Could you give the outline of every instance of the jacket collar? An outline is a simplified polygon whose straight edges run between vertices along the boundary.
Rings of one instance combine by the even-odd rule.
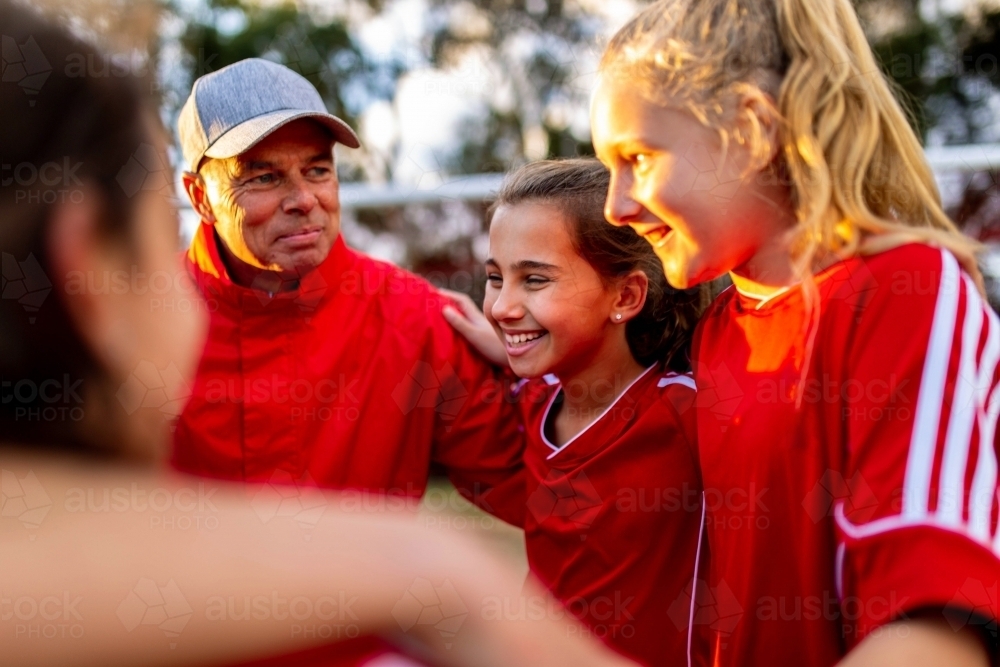
[[[232,280],[220,255],[217,236],[212,226],[201,223],[186,254],[186,260],[193,277],[205,295],[244,304],[253,302],[245,297],[252,297],[264,304],[273,300],[294,302],[301,307],[310,310],[337,291],[337,286],[341,281],[344,273],[353,267],[358,255],[346,245],[340,233],[337,237],[328,256],[321,265],[301,278],[297,289],[270,295],[263,291],[237,284]]]

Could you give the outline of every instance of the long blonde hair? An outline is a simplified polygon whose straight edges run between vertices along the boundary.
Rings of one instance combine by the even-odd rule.
[[[779,120],[780,159],[767,167],[788,178],[798,221],[797,260],[808,273],[819,251],[840,257],[876,252],[910,241],[921,241],[949,249],[979,284],[982,280],[975,259],[980,244],[963,235],[943,211],[937,187],[918,140],[870,48],[850,0],[659,0],[638,14],[613,37],[604,54],[600,70],[629,78],[639,93],[654,102],[688,110],[704,124],[720,131],[725,142],[748,143],[755,156],[770,156],[773,150],[755,115],[736,102],[749,96],[768,106]],[[738,125],[735,113],[747,114]]]

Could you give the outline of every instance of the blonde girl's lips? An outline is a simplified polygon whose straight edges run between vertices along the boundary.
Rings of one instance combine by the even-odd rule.
[[[658,246],[663,244],[672,230],[669,226],[663,226],[662,227],[658,227],[643,234],[644,238],[653,246]]]
[[[505,333],[504,338],[504,342],[506,353],[511,357],[517,357],[526,354],[536,347],[547,335],[547,332],[535,332],[528,334],[511,334]]]

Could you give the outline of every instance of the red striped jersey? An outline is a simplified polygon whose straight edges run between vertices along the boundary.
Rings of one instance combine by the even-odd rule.
[[[799,286],[764,302],[728,289],[709,309],[696,331],[694,347],[700,465],[705,489],[710,566],[704,607],[694,619],[712,634],[711,664],[833,666],[865,636],[916,611],[955,609],[948,619],[957,630],[966,625],[996,636],[1000,566],[997,478],[998,359],[1000,355],[1000,322],[949,252],[913,243],[875,255],[842,260],[814,277],[815,291]]]
[[[665,374],[661,367],[653,366],[627,387],[563,387],[554,376],[530,380],[518,393],[527,435],[525,458],[526,493],[525,534],[530,569],[569,610],[609,645],[646,665],[686,665],[691,584],[695,568],[702,515],[701,492],[694,447],[694,383],[690,375]],[[548,435],[553,419],[566,391],[621,391],[617,400],[576,436],[558,447]]]

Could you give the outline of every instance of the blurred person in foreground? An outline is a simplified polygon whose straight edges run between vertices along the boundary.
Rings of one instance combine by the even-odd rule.
[[[423,495],[432,465],[441,467],[464,495],[488,511],[517,504],[500,502],[520,465],[521,440],[515,437],[517,421],[511,402],[504,400],[501,372],[473,350],[445,321],[440,312],[447,301],[426,280],[347,247],[340,233],[341,208],[333,148],[338,143],[357,149],[360,140],[342,120],[328,113],[318,92],[304,77],[281,65],[252,57],[198,78],[180,115],[177,126],[185,162],[184,187],[201,221],[187,254],[188,268],[211,309],[208,338],[190,399],[177,425],[172,462],[182,471],[219,478],[257,482],[282,481],[360,491],[378,499],[416,499]],[[501,517],[517,525],[521,517]]]
[[[132,78],[68,77],[64,64],[74,53],[99,58],[93,49],[19,5],[0,0],[6,58],[9,40],[31,54],[42,53],[53,69],[30,100],[17,86],[16,70],[0,84],[0,155],[20,175],[0,188],[0,239],[5,277],[0,322],[2,516],[0,522],[0,661],[5,665],[52,664],[229,664],[331,643],[328,632],[295,632],[288,615],[301,621],[303,599],[314,611],[308,622],[334,617],[349,637],[396,634],[429,662],[451,665],[503,665],[520,664],[609,665],[622,663],[595,642],[578,638],[583,629],[568,619],[486,621],[478,611],[484,599],[522,601],[521,580],[469,543],[383,516],[327,512],[306,541],[292,522],[262,523],[240,489],[159,474],[152,463],[165,457],[167,424],[156,410],[126,410],[116,394],[139,362],[191,371],[206,325],[198,310],[164,313],[153,299],[184,297],[175,281],[169,291],[97,289],[96,282],[120,272],[175,277],[185,274],[176,264],[177,214],[161,192],[145,189],[128,198],[121,184],[122,168],[143,145],[163,157],[165,139]],[[472,612],[447,634],[428,624],[398,621],[409,590],[427,583]],[[215,520],[211,525],[156,527],[150,515],[171,516],[162,503],[189,515],[200,502]],[[351,647],[328,646],[322,664],[340,664]],[[86,276],[87,289],[69,289],[74,276]],[[52,294],[37,295],[48,282]]]

